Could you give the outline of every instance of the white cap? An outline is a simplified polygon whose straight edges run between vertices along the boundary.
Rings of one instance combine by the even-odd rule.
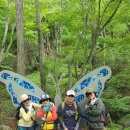
[[[48,99],[49,99],[49,95],[47,94],[42,94],[41,96],[41,100]]]
[[[66,93],[67,96],[71,95],[75,96],[75,92],[72,90],[68,90]]]
[[[50,101],[51,101],[51,99],[48,94],[42,94],[41,97],[40,103],[41,105],[43,101],[47,99]]]

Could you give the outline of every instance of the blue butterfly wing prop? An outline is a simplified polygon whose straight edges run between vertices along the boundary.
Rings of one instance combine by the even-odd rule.
[[[12,100],[12,102],[14,106],[18,106],[20,103],[20,98],[19,100],[20,95],[22,95],[24,93],[28,95],[29,95],[30,98],[32,102],[39,103],[40,99],[40,96],[45,93],[35,84],[28,79],[23,76],[18,74],[11,71],[5,70],[4,70],[0,72],[0,81],[4,83],[6,86],[6,88],[10,95]]]
[[[110,68],[111,67],[105,66],[101,66],[103,67],[98,68],[91,72],[86,75],[77,82],[72,88],[72,90],[74,90],[76,94],[75,98],[75,102],[79,104],[80,104],[81,108],[84,108],[86,100],[86,98],[85,93],[87,88],[92,88],[96,93],[97,97],[99,97],[104,88],[104,85],[107,79],[109,79],[111,76],[112,72]]]

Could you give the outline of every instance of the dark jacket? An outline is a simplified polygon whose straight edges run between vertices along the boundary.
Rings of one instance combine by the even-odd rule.
[[[85,107],[84,112],[87,119],[87,124],[89,128],[93,128],[95,130],[102,129],[104,126],[104,110],[105,108],[103,103],[101,99],[99,98],[97,98],[97,99],[93,105],[92,106],[90,102],[89,101]]]
[[[82,112],[80,107],[77,103],[77,109],[78,117],[76,120],[76,111],[74,105],[68,105],[65,103],[64,109],[62,109],[62,105],[61,103],[58,107],[58,110],[57,111],[61,127],[61,129],[68,128],[68,130],[74,130],[75,127],[79,125],[82,115]]]

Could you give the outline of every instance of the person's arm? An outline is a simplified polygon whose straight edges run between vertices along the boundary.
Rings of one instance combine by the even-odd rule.
[[[64,129],[68,128],[65,126],[65,124],[63,120],[63,114],[62,105],[61,103],[58,107],[57,111],[59,122],[60,120],[60,123],[63,127]]]
[[[35,108],[41,108],[42,105],[40,104],[36,104],[38,103],[31,102],[31,103],[34,107]]]
[[[81,119],[83,115],[81,108],[77,103],[77,107],[78,117],[77,122],[75,128],[75,130],[78,130]]]
[[[102,112],[104,105],[101,99],[99,99],[95,102],[96,104],[97,105],[93,104],[95,105],[89,105],[89,106],[85,108],[85,113],[87,113],[93,115],[98,115]],[[95,106],[96,106],[96,107],[95,108]]]
[[[53,103],[52,108],[52,117],[47,117],[46,120],[49,121],[55,121],[57,118],[57,110],[55,105]]]
[[[39,108],[36,115],[36,118],[41,119],[43,117],[44,113],[42,109],[40,108]]]
[[[59,117],[59,120],[64,129],[66,129],[67,128],[61,117]]]

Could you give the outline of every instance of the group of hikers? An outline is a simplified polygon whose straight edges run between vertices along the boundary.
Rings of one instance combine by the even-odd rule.
[[[90,130],[104,130],[104,113],[105,107],[101,99],[97,97],[96,98],[96,94],[93,90],[89,88],[86,92],[86,103],[85,108],[81,109],[80,105],[75,103],[74,100],[75,96],[75,92],[72,90],[68,90],[66,93],[65,101],[61,103],[58,107],[56,107],[49,96],[50,95],[45,94],[41,95],[41,98],[39,104],[33,103],[30,99],[28,95],[24,94],[23,93],[20,97],[21,106],[19,112],[18,126],[18,130],[83,130],[81,129]],[[38,124],[39,124],[37,128],[35,120],[37,120]],[[83,127],[82,124],[86,124]]]

